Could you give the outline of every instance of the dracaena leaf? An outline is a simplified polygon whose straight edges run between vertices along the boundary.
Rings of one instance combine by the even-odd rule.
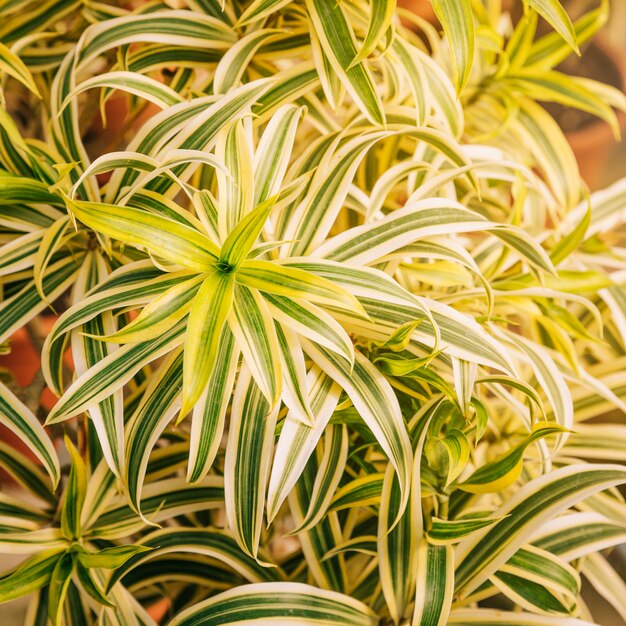
[[[234,277],[216,269],[207,274],[194,299],[188,318],[185,339],[183,379],[183,405],[180,415],[184,415],[191,409],[202,393],[214,367],[223,365],[215,363],[219,350],[221,332],[233,306],[234,290]]]

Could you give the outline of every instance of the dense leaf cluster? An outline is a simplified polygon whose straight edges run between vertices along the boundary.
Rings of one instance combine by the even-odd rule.
[[[626,481],[626,427],[605,416],[626,410],[626,275],[618,231],[626,215],[626,183],[589,196],[567,140],[540,103],[554,101],[598,116],[620,132],[615,109],[626,110],[624,94],[599,82],[560,74],[554,68],[592,37],[607,19],[607,1],[573,24],[557,0],[527,0],[516,24],[495,0],[432,0],[438,28],[387,0],[226,0],[149,0],[132,6],[77,0],[0,0],[0,67],[3,99],[0,114],[0,339],[9,351],[13,334],[53,310],[56,319],[41,348],[41,378],[60,399],[46,412],[10,385],[0,385],[0,420],[30,451],[0,442],[0,464],[20,486],[0,493],[0,553],[24,555],[25,562],[0,577],[0,603],[32,593],[27,625],[194,626],[238,623],[400,625],[590,625],[594,619],[581,598],[581,575],[625,616],[626,589],[603,552],[626,540],[626,505],[615,487]],[[540,20],[549,23],[548,34],[537,34]]]

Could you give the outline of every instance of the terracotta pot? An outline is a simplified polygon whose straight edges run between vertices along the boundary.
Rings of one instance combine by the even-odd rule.
[[[162,598],[147,608],[148,614],[159,624],[167,614],[170,607],[170,600],[166,597]]]
[[[437,22],[430,0],[398,0],[398,6],[404,9],[408,10],[434,24]]]
[[[603,173],[609,157],[613,150],[619,143],[608,124],[599,120],[578,131],[566,134],[566,138],[572,148],[578,163],[581,176],[589,186],[591,190],[596,190],[603,185]],[[626,115],[618,111],[618,119],[622,134],[626,126]]]

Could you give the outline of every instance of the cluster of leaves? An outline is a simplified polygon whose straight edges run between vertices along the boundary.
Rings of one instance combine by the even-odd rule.
[[[42,376],[59,399],[42,423],[8,386],[0,386],[0,421],[27,444],[31,457],[1,442],[0,463],[23,489],[0,495],[0,552],[26,555],[26,561],[0,578],[0,602],[33,593],[26,624],[155,626],[148,608],[165,595],[172,626],[270,622],[274,624],[589,625],[594,619],[581,598],[581,574],[625,617],[626,588],[602,552],[626,541],[626,505],[615,487],[626,480],[626,427],[603,418],[612,411],[626,412],[626,275],[618,228],[626,216],[626,183],[588,197],[566,139],[538,102],[554,101],[595,114],[619,130],[614,108],[626,110],[624,95],[595,81],[563,75],[553,68],[592,36],[607,19],[607,1],[573,24],[557,0],[524,0],[524,17],[513,26],[497,0],[432,0],[443,32],[388,0],[290,0],[142,2],[134,9],[95,2],[0,0],[0,57],[4,106],[0,110],[0,342],[52,307],[58,316],[41,349]],[[110,119],[106,149],[90,139],[116,103],[122,120]],[[555,30],[538,36],[539,17]]]

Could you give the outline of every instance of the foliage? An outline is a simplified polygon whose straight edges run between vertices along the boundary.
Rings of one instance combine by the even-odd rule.
[[[610,416],[626,412],[626,276],[618,229],[624,219],[625,182],[589,196],[565,137],[539,102],[556,101],[599,117],[620,132],[615,109],[626,110],[625,96],[608,85],[559,73],[558,64],[591,37],[607,19],[607,1],[573,24],[557,0],[526,0],[516,25],[496,0],[432,0],[443,32],[388,0],[337,3],[326,0],[196,0],[139,2],[135,9],[100,2],[0,0],[0,58],[4,105],[0,112],[1,340],[9,350],[12,335],[48,310],[58,316],[41,349],[42,376],[59,398],[44,420],[7,385],[0,387],[0,421],[27,444],[30,454],[0,443],[0,462],[22,489],[0,494],[0,551],[27,559],[0,579],[0,602],[33,593],[27,624],[155,625],[148,610],[161,595],[168,599],[169,626],[266,622],[274,624],[493,624],[582,625],[594,622],[580,595],[581,575],[626,617],[621,583],[604,552],[624,541],[626,504],[616,487],[626,481],[626,430]]]

